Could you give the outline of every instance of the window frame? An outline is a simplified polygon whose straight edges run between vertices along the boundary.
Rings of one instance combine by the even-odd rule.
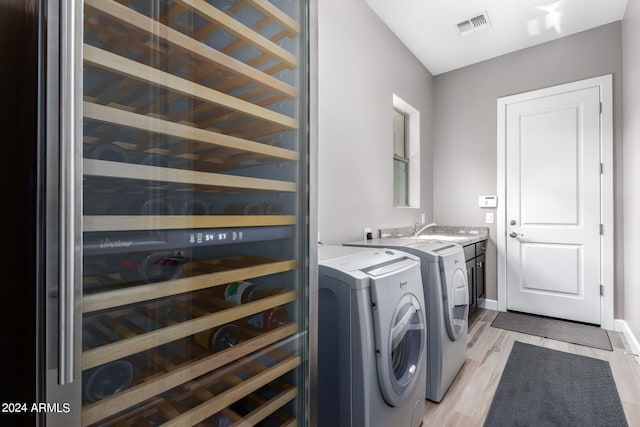
[[[399,109],[394,106],[394,123],[393,130],[394,134],[393,138],[394,144],[394,197],[393,195],[394,206],[406,207],[410,206],[409,201],[410,177],[410,160],[408,156],[409,153],[408,128],[409,117],[407,113]],[[397,186],[397,179],[395,166],[396,162],[400,162],[406,166],[403,172],[404,178],[404,203],[398,203],[396,192]],[[396,133],[396,113],[403,117],[403,131],[402,140],[404,156],[397,154],[396,149],[397,136]]]
[[[392,186],[392,199],[394,207],[403,208],[420,208],[420,112],[401,98],[394,94],[393,97],[393,110],[392,121],[393,125],[392,136],[393,149]],[[406,165],[405,178],[405,204],[396,204],[396,185],[395,162],[399,161]],[[396,112],[404,116],[404,157],[396,154],[395,116]]]

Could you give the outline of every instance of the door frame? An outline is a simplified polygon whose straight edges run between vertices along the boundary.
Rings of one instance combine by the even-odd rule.
[[[601,283],[603,287],[603,294],[601,298],[601,328],[610,330],[614,329],[614,215],[614,169],[613,146],[613,81],[612,74],[611,74],[504,97],[498,98],[497,103],[497,194],[498,198],[497,217],[497,304],[499,312],[507,310],[506,220],[506,108],[511,104],[566,92],[598,87],[600,91],[602,110],[600,117],[600,144],[601,162],[603,166],[600,183],[601,189],[600,200],[601,220],[604,232],[601,236],[601,252],[600,256],[601,268]]]

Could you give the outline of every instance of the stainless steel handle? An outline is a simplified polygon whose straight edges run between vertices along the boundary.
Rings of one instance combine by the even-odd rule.
[[[60,143],[59,238],[59,312],[59,346],[58,379],[60,386],[74,382],[75,348],[74,344],[75,328],[75,295],[76,282],[79,278],[77,271],[78,266],[80,225],[78,197],[80,193],[78,186],[78,177],[79,155],[76,149],[76,142],[78,131],[79,88],[77,84],[80,77],[78,67],[81,61],[76,57],[79,53],[79,20],[82,16],[82,2],[77,0],[65,0],[61,2],[60,22],[62,31],[60,37],[60,73],[62,77],[60,85]]]
[[[519,236],[524,237],[524,235],[520,233],[517,233],[512,231],[509,235],[511,238],[515,238]]]
[[[510,220],[509,223],[511,225],[516,225],[516,221],[514,220]]]

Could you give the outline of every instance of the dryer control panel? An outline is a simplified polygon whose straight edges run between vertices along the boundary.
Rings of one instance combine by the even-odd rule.
[[[345,272],[362,271],[372,275],[381,275],[385,272],[392,271],[396,268],[389,266],[397,262],[408,260],[419,263],[419,259],[409,254],[396,250],[380,248],[363,248],[339,246],[328,246],[324,245],[319,247],[318,259],[320,265],[330,266]]]

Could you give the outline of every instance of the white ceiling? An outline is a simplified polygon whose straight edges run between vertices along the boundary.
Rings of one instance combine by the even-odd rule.
[[[628,0],[366,0],[376,13],[433,75],[439,74],[505,54],[622,19]],[[486,11],[492,25],[487,29],[464,37],[458,32],[457,23],[481,14]]]

